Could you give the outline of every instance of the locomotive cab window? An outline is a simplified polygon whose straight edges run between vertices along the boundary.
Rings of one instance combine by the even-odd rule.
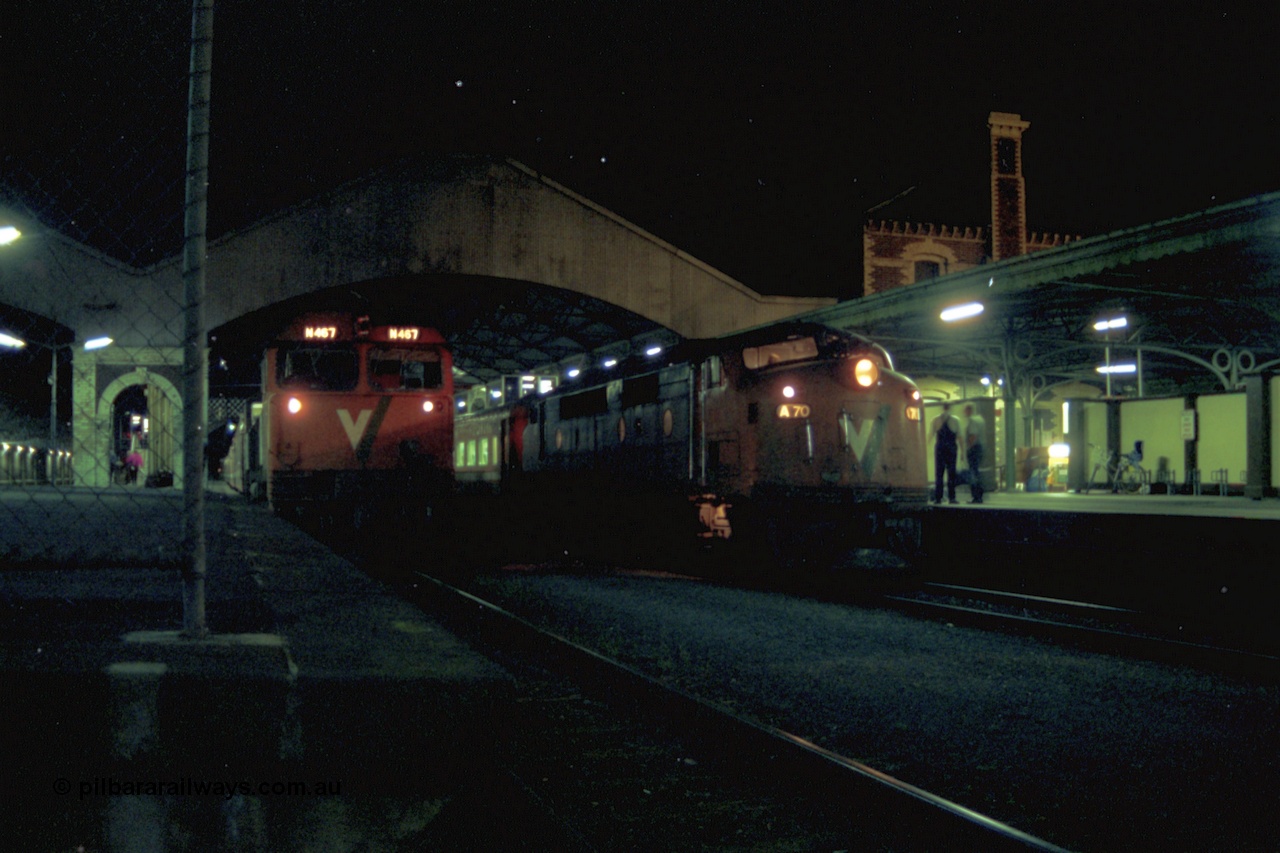
[[[748,347],[743,350],[743,361],[746,368],[755,370],[775,365],[815,359],[818,355],[817,342],[811,337],[803,337],[757,347]]]
[[[295,347],[281,350],[277,366],[277,379],[280,386],[322,390],[341,391],[354,389],[358,379],[358,359],[354,349],[347,347]]]
[[[387,390],[418,390],[438,388],[444,385],[440,357],[437,351],[374,347],[369,350],[369,372],[370,382],[373,386]]]

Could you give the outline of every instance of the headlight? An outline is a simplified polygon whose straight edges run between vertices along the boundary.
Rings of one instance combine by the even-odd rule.
[[[286,406],[288,411],[292,414],[296,414],[302,410],[302,403],[300,399],[296,397],[290,397],[287,402]]]
[[[425,413],[431,413],[434,409],[434,404],[432,400],[427,400],[422,403],[422,408]]]
[[[855,366],[854,374],[857,384],[863,387],[870,387],[879,379],[879,369],[875,362],[867,358],[863,358],[858,360]]]

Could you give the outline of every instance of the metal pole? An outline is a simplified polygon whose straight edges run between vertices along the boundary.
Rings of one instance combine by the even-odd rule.
[[[1105,348],[1106,382],[1106,395],[1109,399],[1112,395],[1111,363],[1109,343]]]
[[[185,321],[183,377],[184,469],[184,506],[183,635],[189,638],[207,636],[205,605],[205,579],[206,571],[204,458],[207,369],[206,334],[204,313],[209,121],[213,10],[213,0],[193,0],[188,118],[188,135],[183,268]]]
[[[49,485],[55,485],[56,476],[55,449],[57,441],[57,400],[58,390],[57,386],[58,350],[54,345],[50,348],[51,356],[51,368],[49,382],[51,390],[49,443],[46,460],[48,471]]]

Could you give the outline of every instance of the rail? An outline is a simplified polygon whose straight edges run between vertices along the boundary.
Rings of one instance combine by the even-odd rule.
[[[969,849],[1063,851],[1061,847],[896,778],[856,760],[828,750],[800,736],[743,715],[676,688],[613,658],[539,627],[500,606],[425,573],[415,572],[414,595],[431,599],[435,613],[443,606],[474,625],[477,620],[495,620],[495,624],[482,631],[486,640],[537,658],[544,666],[554,657],[566,659],[565,668],[579,678],[589,675],[610,686],[608,691],[660,709],[662,714],[699,727],[709,740],[733,741],[733,754],[749,754],[752,749],[777,758],[784,749],[791,759],[806,763],[806,778],[830,778],[829,792],[837,796],[835,786],[851,785],[857,799],[865,804],[867,797],[883,797],[905,835],[920,833],[925,827]]]

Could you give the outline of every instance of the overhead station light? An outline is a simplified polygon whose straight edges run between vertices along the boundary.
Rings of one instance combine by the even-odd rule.
[[[1127,317],[1122,316],[1114,318],[1105,319],[1095,322],[1093,328],[1097,331],[1106,331],[1114,329],[1124,328],[1128,326]]]
[[[979,302],[972,302],[948,307],[940,313],[940,319],[946,322],[952,322],[976,316],[980,314],[985,310],[983,304]]]
[[[0,332],[0,346],[13,349],[20,349],[26,347],[26,341],[8,334]]]
[[[86,351],[104,348],[114,343],[112,338],[105,336],[85,340],[83,347]]]
[[[13,226],[0,226],[0,246],[7,245],[16,242],[21,236],[21,231],[17,228]]]
[[[1119,363],[1110,365],[1102,365],[1097,367],[1096,371],[1101,374],[1132,374],[1137,372],[1137,366],[1133,363]]]

